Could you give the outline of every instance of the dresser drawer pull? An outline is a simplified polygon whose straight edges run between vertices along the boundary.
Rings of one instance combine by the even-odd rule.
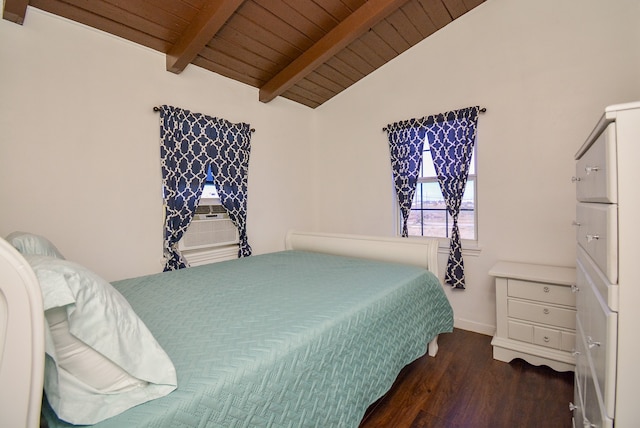
[[[543,311],[544,314],[546,315],[550,313],[550,310],[548,308],[544,308]]]
[[[571,351],[571,355],[575,357],[576,357],[580,355],[582,354],[578,351],[576,351],[575,349]]]
[[[550,288],[547,286],[546,285],[543,289],[544,293],[548,293],[550,292]]]
[[[572,223],[573,226],[577,226],[577,227],[581,226],[581,223],[580,223],[575,220],[573,220]]]
[[[569,404],[569,409],[570,411],[574,411],[579,409],[579,407],[574,404],[571,401]]]
[[[581,181],[581,178],[573,176],[571,179],[572,184],[573,183]]]
[[[597,341],[594,341],[592,337],[588,336],[587,338],[587,342],[589,349],[593,349],[595,347],[600,347],[601,345],[601,343]]]
[[[598,240],[599,239],[599,235],[596,234],[596,235],[587,234],[586,237],[587,242],[590,242],[594,240]]]
[[[576,293],[580,291],[580,289],[577,285],[573,284],[572,286],[571,284],[571,291],[572,293]]]
[[[550,339],[548,336],[544,336],[543,339],[544,342],[547,343],[551,340]]]
[[[587,166],[585,167],[585,171],[588,175],[589,174],[592,172],[597,172],[601,169],[600,168],[599,166]]]

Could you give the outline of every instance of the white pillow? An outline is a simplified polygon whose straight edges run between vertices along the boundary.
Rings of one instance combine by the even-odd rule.
[[[116,364],[74,336],[70,332],[66,308],[56,307],[46,311],[45,314],[52,337],[59,366],[86,384],[103,393],[112,393],[123,392],[135,388],[146,386],[147,382],[138,379],[132,376]]]
[[[12,245],[21,253],[24,255],[41,255],[54,257],[60,259],[64,259],[63,255],[59,251],[52,242],[51,242],[45,237],[30,233],[16,231],[7,236],[6,240]]]
[[[123,296],[107,282],[89,270],[75,263],[46,256],[30,256],[25,257],[35,272],[42,288],[47,324],[45,328],[45,351],[48,356],[45,365],[45,393],[50,404],[60,419],[77,425],[94,424],[120,413],[134,406],[168,394],[177,387],[175,367],[169,358]]]

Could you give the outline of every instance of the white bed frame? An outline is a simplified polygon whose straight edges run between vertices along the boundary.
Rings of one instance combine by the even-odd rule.
[[[0,427],[19,427],[34,428],[39,426],[44,374],[44,313],[41,292],[36,276],[22,255],[7,242],[0,237]],[[438,241],[431,239],[389,238],[356,235],[311,233],[291,231],[286,235],[286,248],[326,253],[413,265],[428,269],[438,277],[437,259]],[[428,354],[435,357],[438,349],[437,337],[428,344]]]
[[[36,276],[26,261],[18,251],[6,241],[0,238],[0,427],[22,427],[31,428],[39,426],[44,374],[44,313],[41,292]]]

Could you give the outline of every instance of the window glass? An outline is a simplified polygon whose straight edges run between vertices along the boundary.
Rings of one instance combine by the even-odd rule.
[[[421,171],[413,201],[408,221],[408,230],[409,236],[421,236],[449,238],[451,233],[452,219],[447,212],[445,201],[441,191],[429,149],[426,147],[423,153],[423,159]],[[461,238],[467,240],[476,240],[476,197],[475,150],[474,145],[474,153],[471,160],[470,171],[460,209],[458,224]]]

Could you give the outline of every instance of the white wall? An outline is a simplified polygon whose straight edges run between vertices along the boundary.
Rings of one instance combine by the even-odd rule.
[[[257,90],[193,66],[178,75],[165,71],[165,55],[29,7],[23,27],[0,19],[0,175],[0,235],[4,236],[17,229],[47,235],[67,257],[86,265],[110,280],[160,271],[162,252],[162,210],[159,153],[159,115],[151,110],[154,105],[170,104],[236,122],[249,122],[254,129],[250,164],[248,210],[248,232],[255,254],[283,249],[286,230],[291,227],[308,230],[311,220],[307,214],[311,196],[301,176],[305,177],[310,143],[308,139],[313,110],[283,99],[267,104],[259,103]]]
[[[495,291],[488,270],[499,259],[574,267],[574,187],[569,180],[574,173],[573,155],[591,130],[606,105],[640,99],[640,3],[636,0],[489,0],[317,109],[317,180],[315,184],[317,230],[372,234],[394,234],[395,210],[386,134],[380,130],[388,123],[474,105],[486,107],[488,111],[478,119],[478,227],[480,254],[465,256],[467,291],[448,291],[458,326],[492,334],[495,324]],[[441,254],[440,266],[443,273],[447,255]]]

